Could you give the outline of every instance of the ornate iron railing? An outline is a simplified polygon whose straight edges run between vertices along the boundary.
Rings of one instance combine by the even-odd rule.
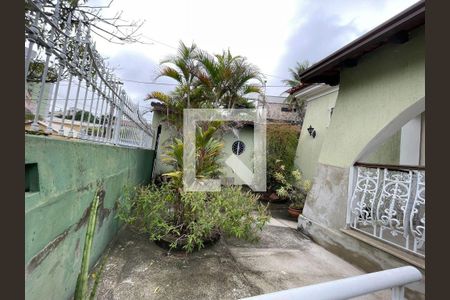
[[[425,169],[421,167],[401,166],[388,166],[364,164],[355,164],[356,173],[351,183],[353,187],[349,204],[349,213],[348,225],[352,228],[423,257],[425,256]]]
[[[38,92],[34,97],[27,96],[26,102],[33,103],[30,107],[34,115],[31,126],[31,131],[38,131],[43,125],[47,134],[53,134],[103,143],[149,149],[152,145],[153,132],[139,110],[139,105],[133,102],[122,88],[120,81],[96,50],[90,32],[91,21],[84,12],[75,10],[62,12],[62,0],[54,2],[38,0],[27,0],[29,10],[26,14],[25,35],[25,87],[33,85]],[[38,70],[38,76],[34,78],[35,83],[30,83],[30,72],[31,68]],[[53,93],[46,96],[45,91],[49,89],[51,75]],[[40,61],[34,57],[38,50],[43,55]],[[62,91],[63,96],[59,96]]]

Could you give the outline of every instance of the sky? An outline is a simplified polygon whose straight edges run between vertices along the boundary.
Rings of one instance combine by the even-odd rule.
[[[288,69],[295,66],[296,62],[307,60],[312,64],[323,58],[417,2],[417,0],[342,0],[338,1],[318,0],[230,0],[226,1],[202,0],[114,0],[109,8],[103,10],[103,15],[107,17],[121,10],[123,19],[145,22],[140,31],[142,44],[115,45],[94,36],[98,50],[116,70],[116,74],[124,81],[124,87],[130,97],[144,107],[149,105],[143,100],[147,94],[153,91],[170,91],[174,86],[137,83],[131,81],[154,82],[158,70],[160,61],[166,57],[175,53],[179,41],[189,44],[194,41],[198,47],[211,53],[219,53],[229,48],[232,54],[245,56],[250,62],[256,65],[265,76],[267,81],[266,95],[280,96],[286,89],[280,81],[289,77]],[[86,3],[93,6],[108,4],[111,0],[91,0]],[[159,78],[156,83],[175,83],[169,79]]]

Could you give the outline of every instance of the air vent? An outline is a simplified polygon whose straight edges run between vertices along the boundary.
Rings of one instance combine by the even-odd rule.
[[[26,163],[25,166],[25,192],[38,192],[39,190],[39,181],[38,168],[38,164],[36,163]]]

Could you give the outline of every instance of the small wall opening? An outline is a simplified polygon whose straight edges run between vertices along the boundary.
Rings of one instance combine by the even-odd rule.
[[[39,183],[38,164],[36,163],[26,163],[25,166],[25,192],[38,192],[39,190]]]

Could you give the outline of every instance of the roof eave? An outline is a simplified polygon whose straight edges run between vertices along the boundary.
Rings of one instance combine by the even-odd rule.
[[[339,84],[339,72],[343,64],[348,61],[354,60],[388,42],[390,38],[402,31],[410,31],[424,24],[425,20],[425,1],[420,1],[383,23],[354,41],[341,48],[313,65],[299,75],[303,83],[326,83],[331,85],[335,85]]]

